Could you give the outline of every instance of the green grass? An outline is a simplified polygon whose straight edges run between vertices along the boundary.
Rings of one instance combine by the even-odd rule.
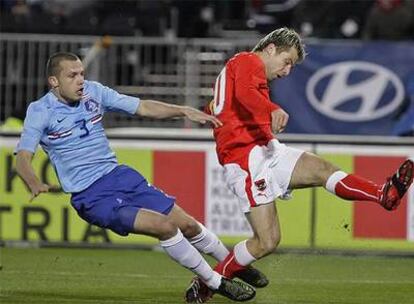
[[[0,273],[0,303],[127,303],[151,304],[156,303],[183,303],[183,293],[193,274],[174,263],[162,252],[131,250],[77,249],[22,249],[2,248],[1,254],[3,269]],[[401,304],[414,303],[414,259],[405,258],[352,257],[304,255],[271,255],[255,264],[269,276],[271,283],[267,288],[258,291],[257,296],[251,303],[287,304],[322,303]],[[210,303],[233,303],[223,297],[215,296]]]

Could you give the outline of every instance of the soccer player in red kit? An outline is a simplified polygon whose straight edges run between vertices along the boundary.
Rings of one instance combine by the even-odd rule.
[[[346,200],[370,201],[389,210],[396,209],[413,180],[413,162],[407,159],[393,176],[389,177],[381,186],[359,176],[343,172],[337,167],[314,154],[286,146],[278,141],[274,135],[283,131],[287,124],[289,116],[281,107],[270,100],[268,82],[277,78],[288,76],[295,64],[299,63],[305,58],[305,50],[300,37],[293,29],[281,28],[270,33],[260,41],[251,52],[243,52],[236,55],[229,60],[217,78],[214,89],[214,98],[209,107],[209,111],[223,122],[223,127],[213,129],[219,162],[224,168],[227,185],[238,198],[240,206],[251,226],[253,231],[252,237],[237,244],[225,259],[216,266],[215,270],[226,277],[231,278],[257,260],[273,252],[279,243],[281,235],[275,199],[288,197],[292,189],[321,186],[330,192]],[[199,302],[206,302],[212,295],[200,291]]]

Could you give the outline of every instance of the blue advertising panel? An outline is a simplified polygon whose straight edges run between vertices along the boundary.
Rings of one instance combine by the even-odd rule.
[[[407,101],[406,84],[414,74],[414,43],[408,42],[326,42],[320,43],[312,43],[307,46],[307,56],[304,62],[294,67],[289,77],[274,81],[271,85],[272,100],[280,104],[290,115],[289,123],[285,132],[294,133],[337,134],[390,135]]]

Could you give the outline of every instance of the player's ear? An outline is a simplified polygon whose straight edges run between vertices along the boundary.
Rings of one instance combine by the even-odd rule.
[[[49,79],[48,80],[50,87],[55,88],[59,86],[59,84],[58,80],[56,76],[51,76],[47,78]]]
[[[265,49],[267,54],[270,56],[275,55],[276,51],[276,47],[274,43],[269,43],[271,44],[267,45]]]

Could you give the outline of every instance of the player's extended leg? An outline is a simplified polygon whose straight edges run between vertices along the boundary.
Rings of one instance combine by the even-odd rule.
[[[149,210],[140,209],[136,215],[133,227],[135,233],[148,235],[158,238],[162,247],[171,258],[200,277],[206,284],[211,289],[215,292],[235,301],[244,301],[252,299],[255,295],[255,290],[251,287],[240,282],[234,281],[224,278],[212,269],[197,250],[191,245],[178,228],[177,225],[166,216]]]
[[[293,189],[317,186],[323,186],[330,192],[344,199],[349,200],[370,201],[378,203],[388,210],[393,210],[397,208],[401,199],[411,184],[413,179],[413,163],[410,159],[404,162],[393,176],[389,177],[384,185],[378,185],[366,179],[354,174],[348,174],[342,171],[337,167],[317,156],[311,153],[305,152],[301,156],[297,162],[290,182],[289,188]]]

